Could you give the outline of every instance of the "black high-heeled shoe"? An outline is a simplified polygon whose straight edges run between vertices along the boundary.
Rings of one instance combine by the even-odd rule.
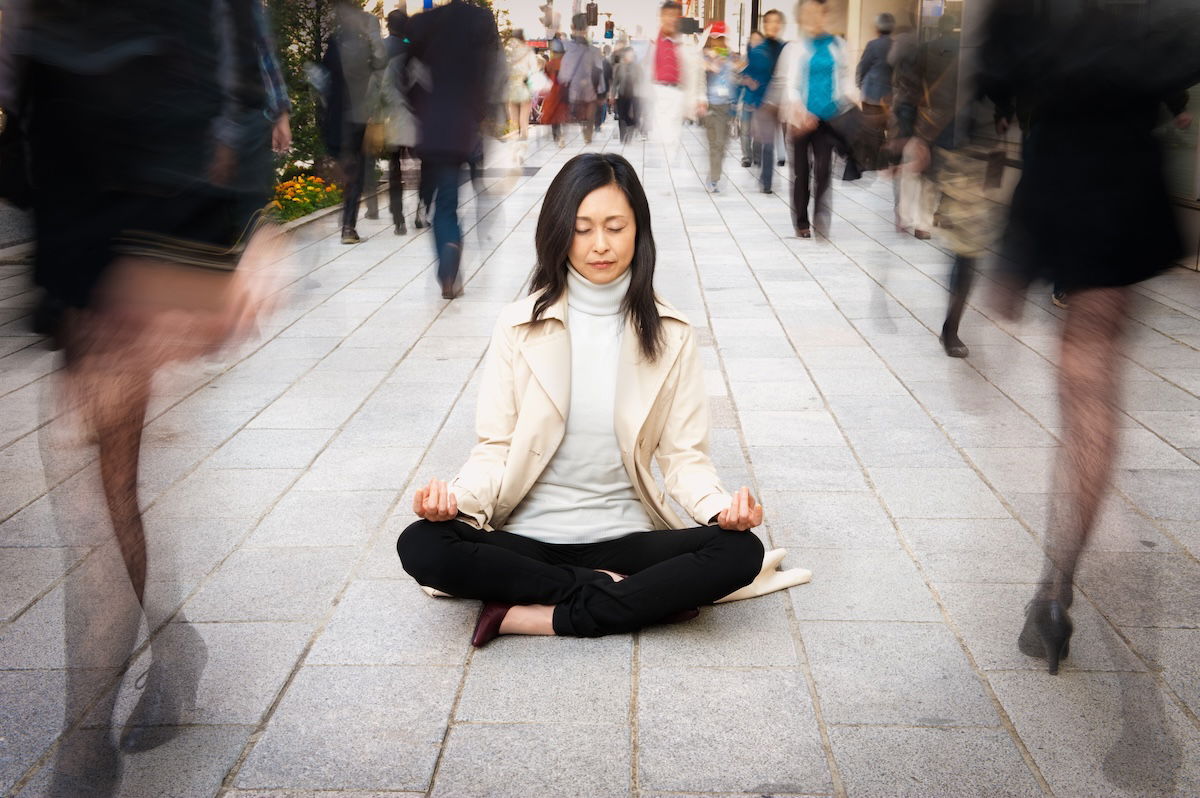
[[[1070,638],[1073,632],[1073,625],[1062,602],[1057,599],[1035,599],[1028,605],[1025,624],[1018,639],[1018,649],[1026,655],[1047,660],[1049,674],[1054,675],[1058,673],[1060,661],[1066,659],[1069,654]]]

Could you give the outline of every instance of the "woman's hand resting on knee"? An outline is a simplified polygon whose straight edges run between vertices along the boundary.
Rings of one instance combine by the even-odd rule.
[[[745,531],[762,524],[763,519],[763,506],[757,503],[747,487],[742,487],[733,497],[731,505],[716,516],[716,522],[723,529],[735,531]]]
[[[458,511],[456,498],[450,491],[447,482],[436,479],[432,479],[427,487],[417,489],[413,501],[413,510],[416,515],[429,521],[438,522],[451,520],[457,517]]]

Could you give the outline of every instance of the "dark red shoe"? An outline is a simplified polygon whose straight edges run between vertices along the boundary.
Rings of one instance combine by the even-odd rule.
[[[493,602],[485,602],[473,633],[471,644],[477,648],[482,647],[497,637],[502,623],[512,605]]]
[[[694,619],[699,616],[699,608],[688,608],[676,612],[662,618],[659,623],[664,625],[669,624],[676,624],[686,622]]]

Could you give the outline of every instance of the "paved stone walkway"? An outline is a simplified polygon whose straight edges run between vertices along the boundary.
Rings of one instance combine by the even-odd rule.
[[[1200,275],[1174,271],[1138,288],[1122,409],[1122,452],[1114,490],[1080,575],[1071,658],[1058,678],[1016,651],[1015,639],[1035,576],[1059,423],[1054,396],[1055,334],[1061,314],[1044,295],[1031,296],[1023,322],[1006,324],[973,307],[962,325],[970,360],[946,359],[935,339],[946,303],[947,256],[931,244],[892,232],[889,186],[837,184],[832,245],[792,238],[784,184],[773,197],[756,193],[751,175],[728,158],[729,186],[716,197],[702,191],[703,139],[691,129],[671,164],[639,142],[623,150],[645,175],[660,255],[658,290],[691,317],[700,334],[714,424],[712,453],[728,487],[751,484],[768,510],[763,536],[790,551],[784,565],[811,568],[813,583],[764,598],[706,609],[694,623],[598,640],[506,637],[477,652],[467,645],[478,604],[426,598],[398,567],[393,539],[408,522],[413,481],[451,477],[469,450],[481,359],[498,309],[523,293],[540,199],[559,166],[581,146],[533,148],[525,175],[464,200],[469,231],[466,296],[449,304],[437,297],[429,232],[395,238],[385,222],[363,222],[361,246],[338,245],[332,218],[297,231],[290,301],[255,343],[226,360],[165,373],[146,435],[143,496],[150,538],[178,549],[173,577],[150,585],[209,646],[194,725],[164,747],[125,759],[123,796],[650,796],[715,794],[897,796],[1200,795]],[[64,589],[102,554],[52,526],[51,500],[96,469],[83,458],[62,474],[42,470],[43,397],[56,357],[25,331],[27,267],[0,264],[0,790],[42,795],[62,719],[62,609]],[[146,651],[121,683],[118,710],[128,713]],[[97,690],[110,689],[120,670],[97,670]]]

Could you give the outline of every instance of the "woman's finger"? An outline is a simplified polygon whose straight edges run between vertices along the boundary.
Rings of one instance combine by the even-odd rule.
[[[413,499],[413,512],[420,517],[424,517],[424,496],[425,492],[423,488],[418,488],[415,493]]]
[[[434,480],[433,488],[434,512],[440,517],[445,514],[445,499],[443,486],[440,480]]]
[[[456,517],[458,513],[456,496],[451,491],[448,496],[448,520]]]

